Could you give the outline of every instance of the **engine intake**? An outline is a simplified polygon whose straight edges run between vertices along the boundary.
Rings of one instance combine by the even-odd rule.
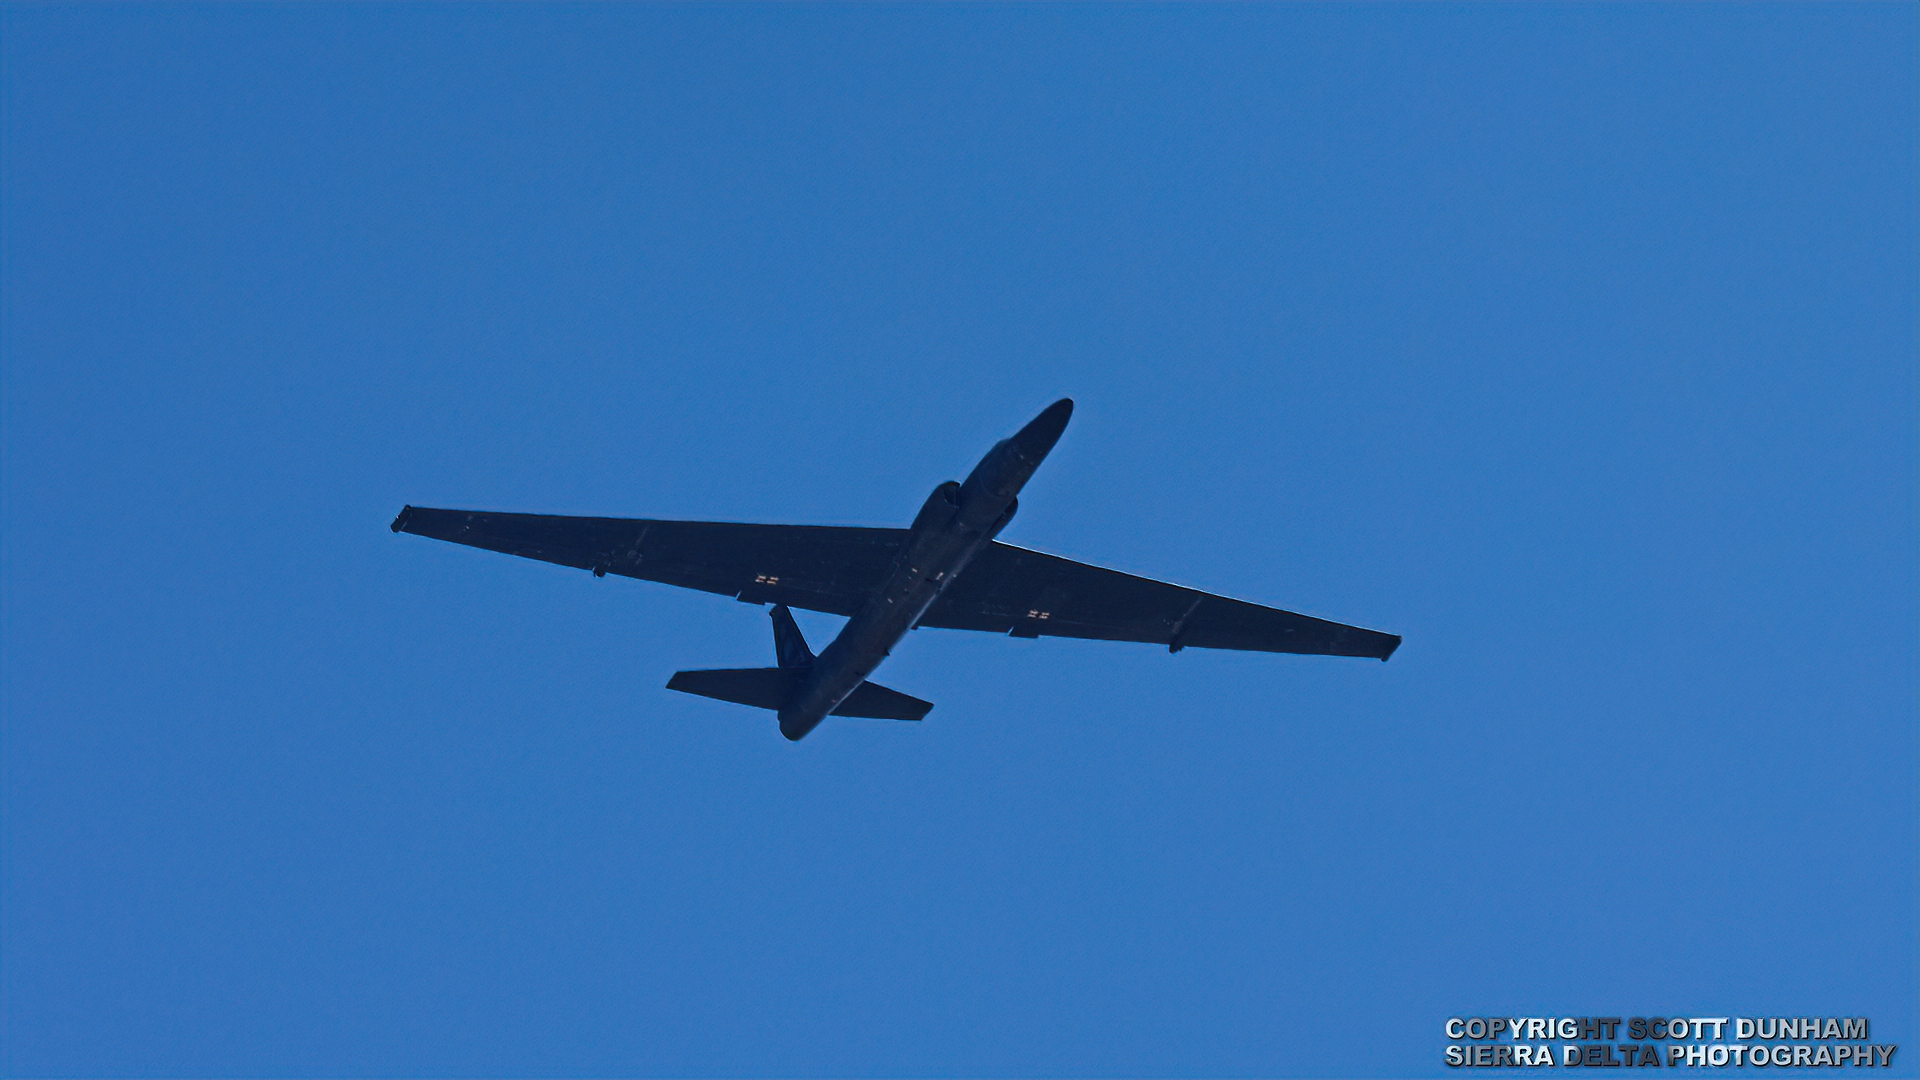
[[[943,525],[952,519],[960,504],[960,483],[950,480],[937,486],[929,496],[912,524],[912,531],[919,532],[927,528]]]

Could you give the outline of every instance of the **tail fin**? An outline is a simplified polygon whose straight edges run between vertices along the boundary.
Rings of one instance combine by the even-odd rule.
[[[683,671],[674,674],[667,685],[669,689],[770,710],[781,710],[801,687],[815,659],[788,607],[779,603],[771,611],[778,667],[768,668]],[[932,708],[932,704],[869,682],[862,682],[831,714],[852,717],[918,721]]]
[[[787,606],[777,603],[771,612],[777,667],[769,668],[696,670],[676,672],[667,685],[669,689],[775,711],[784,707],[804,681],[815,658]]]
[[[776,655],[778,666],[783,669],[808,667],[813,663],[815,656],[805,641],[801,631],[786,604],[776,604],[771,611]]]

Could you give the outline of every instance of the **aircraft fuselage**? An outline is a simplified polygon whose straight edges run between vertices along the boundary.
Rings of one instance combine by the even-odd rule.
[[[1065,398],[1049,407],[1012,437],[995,445],[962,484],[949,481],[936,488],[914,521],[906,545],[883,585],[857,610],[839,634],[818,656],[798,693],[778,714],[781,733],[791,741],[804,737],[872,673],[981,548],[988,544],[1015,514],[1019,492],[1060,437],[1072,413],[1072,402]]]

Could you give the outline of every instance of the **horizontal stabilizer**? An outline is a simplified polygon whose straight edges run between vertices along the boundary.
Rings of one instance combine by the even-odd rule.
[[[809,673],[805,668],[775,668],[718,669],[682,671],[674,673],[667,685],[669,689],[730,702],[776,711],[783,707]]]
[[[892,720],[919,721],[932,709],[931,703],[879,685],[872,682],[862,682],[830,715],[836,716]]]
[[[674,674],[666,685],[668,689],[759,708],[777,711],[783,707],[810,673],[806,668],[775,668],[719,669],[681,671]],[[933,707],[930,703],[870,682],[862,682],[830,715],[847,717],[915,721],[921,720]]]

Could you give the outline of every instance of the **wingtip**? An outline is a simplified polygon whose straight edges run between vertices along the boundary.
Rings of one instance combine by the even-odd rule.
[[[1390,642],[1380,658],[1382,662],[1388,661],[1402,643],[1403,639],[1398,635],[1388,635]]]
[[[398,533],[403,531],[414,509],[409,503],[403,507],[390,526],[391,532]]]

